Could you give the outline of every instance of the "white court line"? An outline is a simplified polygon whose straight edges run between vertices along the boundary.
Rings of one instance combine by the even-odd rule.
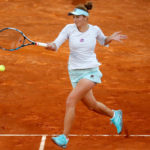
[[[46,140],[46,136],[44,136],[46,135],[42,136],[40,145],[39,150],[44,150],[45,142]]]
[[[96,137],[125,137],[128,135],[124,134],[119,134],[121,135],[115,134],[71,134],[68,136],[77,137],[93,137],[91,136]],[[0,134],[0,137],[6,136],[4,137],[15,136],[13,137],[22,136],[42,136],[42,138],[44,138],[48,136],[56,136],[59,134]],[[131,134],[130,136],[130,134],[127,136],[134,137],[150,137],[150,135],[142,134]]]

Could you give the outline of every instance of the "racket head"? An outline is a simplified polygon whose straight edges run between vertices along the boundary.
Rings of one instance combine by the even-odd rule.
[[[30,45],[35,45],[35,42],[32,41],[25,36],[23,32],[15,28],[7,27],[8,28],[4,28],[0,30],[0,49],[4,50],[11,51],[17,50],[25,46]],[[30,41],[28,42],[30,43],[26,43],[26,40]]]

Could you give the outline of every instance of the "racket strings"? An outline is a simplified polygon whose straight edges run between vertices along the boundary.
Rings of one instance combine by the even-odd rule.
[[[0,31],[0,47],[7,50],[14,49],[16,49],[21,46],[25,43],[25,40],[21,33],[15,30],[8,29],[6,30]]]

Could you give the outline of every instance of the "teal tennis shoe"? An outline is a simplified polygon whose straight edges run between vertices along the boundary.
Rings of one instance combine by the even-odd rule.
[[[66,148],[67,146],[67,142],[68,144],[69,138],[68,140],[64,134],[63,134],[61,135],[60,135],[56,137],[52,137],[52,141],[59,146],[63,148]]]
[[[114,115],[112,119],[110,119],[112,125],[112,123],[113,123],[117,129],[117,133],[120,134],[122,131],[123,124],[122,117],[122,111],[120,110],[115,110],[117,111],[113,110],[114,111]]]

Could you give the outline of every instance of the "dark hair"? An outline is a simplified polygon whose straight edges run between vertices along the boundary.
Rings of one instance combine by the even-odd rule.
[[[89,11],[87,10],[91,10],[93,6],[92,3],[93,2],[88,2],[85,4],[81,4],[76,6],[76,8],[84,10],[87,12]]]

